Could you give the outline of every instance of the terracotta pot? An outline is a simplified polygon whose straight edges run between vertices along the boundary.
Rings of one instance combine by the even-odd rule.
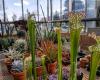
[[[53,63],[47,64],[47,69],[48,73],[54,74],[56,71],[57,62],[55,62]]]
[[[37,76],[42,76],[43,71],[43,67],[41,66],[37,67],[36,66]]]
[[[4,61],[5,64],[11,64],[12,63],[12,59],[10,58],[5,58]]]
[[[10,58],[6,58],[5,57],[4,62],[6,65],[9,72],[10,72],[11,68],[12,60]]]
[[[86,55],[85,58],[87,58],[90,62],[91,58],[91,55]]]
[[[89,62],[87,58],[80,58],[80,67],[85,68],[88,63]]]
[[[13,74],[14,80],[25,80],[25,72],[15,72],[11,71],[12,76]]]

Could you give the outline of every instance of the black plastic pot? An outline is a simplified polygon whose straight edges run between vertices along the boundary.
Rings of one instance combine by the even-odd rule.
[[[80,67],[78,65],[77,68],[77,80],[82,80],[83,76],[83,74]]]
[[[86,67],[87,71],[90,71],[90,64],[87,64]]]
[[[83,73],[81,71],[80,75],[77,76],[77,80],[82,80],[83,78]]]
[[[97,70],[96,75],[100,77],[100,65]]]
[[[96,75],[100,77],[100,70],[97,70]]]
[[[70,60],[62,60],[62,64],[65,66],[69,65],[70,64]]]
[[[79,56],[84,57],[85,55],[85,54],[82,50],[79,52],[78,53]]]
[[[84,58],[82,56],[78,56],[77,59],[78,62],[80,59],[80,58]]]

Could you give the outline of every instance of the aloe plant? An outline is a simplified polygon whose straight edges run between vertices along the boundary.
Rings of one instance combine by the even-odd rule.
[[[33,72],[34,80],[37,80],[36,68],[35,59],[35,50],[36,36],[36,25],[35,21],[31,19],[31,18],[30,16],[27,23],[28,25],[28,31],[30,43],[30,50],[32,58],[32,67],[33,71],[32,69]]]
[[[92,35],[93,38],[95,38],[97,43],[95,45],[89,46],[89,49],[92,54],[91,59],[90,67],[90,71],[89,80],[96,80],[96,72],[99,64],[100,62],[100,36],[99,38],[97,37],[95,36],[97,35]]]
[[[58,28],[56,29],[58,41],[58,80],[62,80],[62,46],[61,37],[61,33],[60,28]]]
[[[80,33],[83,27],[83,23],[82,25],[81,20],[83,17],[83,13],[77,13],[79,12],[75,13],[71,13],[69,14],[69,18],[70,32],[70,44],[71,48],[70,51],[71,55],[70,53],[71,64],[70,67],[71,65],[70,76],[70,80],[77,80],[77,57],[79,45],[80,35]]]

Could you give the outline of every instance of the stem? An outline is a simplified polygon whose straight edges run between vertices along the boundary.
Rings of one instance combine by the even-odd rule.
[[[62,48],[61,37],[61,33],[59,28],[57,31],[58,43],[58,80],[62,80]]]
[[[28,23],[28,30],[29,34],[30,46],[31,53],[32,59],[32,69],[34,70],[32,70],[34,78],[34,80],[37,80],[36,68],[35,59],[35,50],[36,36],[36,28],[35,21],[32,21],[31,18],[29,18]]]
[[[45,61],[45,56],[42,56],[42,60],[43,72],[43,80],[47,80],[46,70]]]
[[[71,44],[70,42],[71,50],[70,52],[72,53],[70,54],[71,60],[71,67],[70,76],[70,80],[77,80],[77,56],[79,45],[80,33],[81,29],[72,29],[70,35]]]
[[[89,80],[96,80],[96,73],[99,62],[100,54],[97,53],[99,52],[94,52],[92,55],[90,69],[91,67],[91,70],[89,76]]]

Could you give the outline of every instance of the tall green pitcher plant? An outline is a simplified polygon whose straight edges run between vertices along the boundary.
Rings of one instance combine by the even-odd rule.
[[[32,67],[33,71],[32,69],[34,80],[37,80],[36,68],[35,59],[35,51],[36,37],[36,25],[35,21],[31,19],[31,18],[30,16],[27,23],[28,25],[28,30],[29,38],[30,46],[30,50],[32,58]]]
[[[56,28],[57,35],[58,43],[58,80],[62,80],[62,47],[61,36],[61,32],[60,28]]]
[[[70,50],[70,55],[71,63],[70,67],[71,65],[70,74],[70,80],[77,80],[77,57],[79,45],[80,35],[80,33],[83,27],[83,25],[81,21],[81,20],[84,16],[84,13],[75,12],[77,13],[75,13],[73,12],[69,14],[69,19],[70,33],[70,47],[71,45]]]
[[[91,56],[90,69],[90,71],[89,80],[96,80],[96,72],[98,67],[100,63],[100,37],[98,37],[94,34],[92,34],[91,37],[95,39],[97,43],[96,44],[89,47],[90,52],[92,53]]]

